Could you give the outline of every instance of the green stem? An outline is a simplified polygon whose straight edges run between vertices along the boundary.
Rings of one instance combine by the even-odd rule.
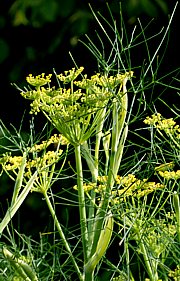
[[[64,234],[64,233],[58,220],[54,209],[52,205],[48,195],[47,196],[47,192],[46,192],[42,195],[44,195],[47,205],[53,218],[54,222],[56,226],[60,236],[67,251],[72,261],[78,275],[80,281],[84,281],[83,277],[77,264],[75,260],[69,245]]]
[[[94,281],[94,269],[93,271],[87,272],[86,272],[84,277],[84,281]]]
[[[79,209],[80,218],[81,234],[83,247],[84,263],[88,262],[87,261],[88,253],[88,240],[87,221],[86,214],[85,195],[83,185],[83,176],[82,167],[81,154],[81,150],[80,145],[76,145],[75,148],[76,169],[77,173],[77,183],[78,191]]]
[[[102,108],[101,115],[101,119],[98,125],[97,126],[96,131],[96,135],[95,150],[95,167],[97,171],[98,174],[99,155],[99,151],[100,143],[102,136],[102,132],[105,119],[106,110],[106,106],[103,110]],[[97,180],[97,179],[98,178],[94,179]]]
[[[136,230],[136,231],[138,239],[139,246],[143,255],[144,259],[144,260],[148,274],[151,281],[158,281],[158,276],[157,269],[155,273],[153,269],[152,268],[151,263],[147,253],[145,245],[143,241],[143,239],[140,234],[139,229]]]
[[[128,126],[129,125],[125,124],[127,114],[128,104],[128,97],[127,93],[126,84],[128,79],[126,77],[123,82],[123,92],[121,93],[120,104],[121,107],[119,111],[117,116],[115,117],[117,121],[118,126],[117,127],[117,133],[116,131],[117,137],[117,152],[115,157],[114,168],[113,166],[114,175],[116,176],[118,172],[122,157],[124,148],[124,145],[127,137],[128,131]],[[119,92],[121,89],[120,87],[120,89]]]
[[[6,227],[15,214],[18,210],[26,198],[30,191],[33,186],[34,183],[37,177],[37,170],[31,177],[24,188],[20,194],[16,199],[16,200],[8,209],[5,216],[4,217],[0,224],[0,237],[3,231]]]
[[[123,83],[123,93],[121,97],[120,104],[121,107],[119,109],[119,101],[114,99],[112,114],[113,121],[112,130],[112,138],[111,151],[107,185],[104,196],[99,207],[96,217],[96,221],[94,225],[94,236],[92,248],[91,255],[93,255],[96,249],[100,234],[107,211],[109,203],[110,196],[111,190],[114,184],[120,164],[124,146],[125,141],[127,136],[128,128],[127,126],[124,127],[126,117],[127,113],[128,100],[126,86],[127,79],[125,79]],[[121,86],[119,90],[121,92]]]
[[[178,240],[180,243],[180,201],[179,196],[176,191],[175,193],[174,191],[173,198],[173,203],[176,217],[177,223],[177,232]]]
[[[26,153],[23,153],[23,156],[21,165],[16,179],[13,195],[11,203],[11,207],[12,206],[16,203],[16,201],[18,198],[19,193],[22,186],[24,176],[24,172],[26,165],[26,155],[27,157]]]
[[[92,175],[92,181],[93,183],[97,183],[98,172],[99,166],[99,153],[100,143],[102,136],[102,132],[105,118],[106,110],[106,106],[105,108],[101,110],[101,117],[100,121],[97,126],[96,131],[95,151],[94,156],[94,169]],[[89,255],[90,253],[93,242],[94,232],[94,228],[95,220],[94,222],[95,212],[95,197],[96,195],[94,191],[92,189],[91,194],[91,198],[92,198],[89,205],[88,222],[89,243]]]
[[[3,251],[2,249],[4,255],[9,261],[14,270],[15,270],[20,277],[27,281],[38,281],[38,279],[35,272],[31,266],[22,259],[20,258],[18,258],[7,249],[8,248],[3,247]]]

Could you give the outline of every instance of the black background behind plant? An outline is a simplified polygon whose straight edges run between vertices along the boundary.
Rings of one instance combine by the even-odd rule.
[[[37,75],[43,72],[47,73],[52,73],[53,67],[59,73],[72,68],[73,64],[68,52],[71,51],[75,60],[79,66],[85,66],[85,73],[92,74],[97,70],[97,64],[94,58],[82,44],[78,42],[78,38],[84,40],[84,34],[87,34],[93,40],[97,40],[95,30],[99,28],[90,10],[86,1],[74,0],[52,0],[26,1],[22,0],[10,1],[1,1],[0,18],[0,60],[1,88],[0,95],[1,99],[0,106],[0,118],[10,130],[9,124],[11,123],[18,128],[25,110],[26,111],[23,123],[23,132],[29,131],[29,102],[21,97],[19,93],[10,83],[15,83],[21,86],[26,85],[25,77],[30,73]],[[167,25],[168,21],[168,14],[172,14],[171,13],[176,1],[162,1],[164,5],[160,7],[157,1],[138,0],[134,1],[129,0],[127,1],[122,1],[122,7],[124,19],[129,37],[137,21],[137,17],[140,17],[143,27],[154,18],[152,23],[146,34],[148,36],[158,33],[162,27]],[[26,201],[26,205],[21,207],[21,217],[16,216],[17,225],[20,224],[20,231],[30,234],[42,232],[47,224],[47,212],[44,203],[38,194],[32,194]],[[180,7],[178,6],[171,26],[169,43],[167,49],[163,62],[159,71],[159,76],[162,76],[179,67],[179,52],[180,46],[178,40]],[[7,199],[11,194],[12,183],[4,175],[0,181],[0,186],[1,210],[7,207]],[[99,10],[105,18],[109,16],[108,10],[104,1],[97,0],[95,1],[89,1],[95,11]],[[132,64],[134,67],[142,65],[143,55],[143,51],[138,46],[132,58]],[[177,94],[175,99],[175,91],[168,90],[164,95],[165,100],[171,104],[179,105]],[[107,1],[118,23],[119,11],[119,5],[117,0]],[[38,115],[35,121],[37,131],[42,129],[45,123],[43,116]],[[66,209],[61,206],[58,210],[64,220],[66,217]],[[153,54],[156,39],[148,45]],[[157,104],[158,109],[164,111],[162,103]],[[32,224],[32,218],[37,217],[37,224],[34,219]],[[24,212],[25,218],[22,217]]]
[[[79,65],[85,66],[87,72],[91,73],[97,69],[96,62],[84,47],[78,41],[79,36],[83,40],[83,36],[86,32],[93,41],[96,36],[97,24],[92,15],[87,3],[83,1],[73,0],[64,1],[60,0],[49,0],[31,1],[18,0],[14,1],[1,1],[0,18],[0,59],[1,89],[0,118],[5,122],[10,122],[14,125],[18,125],[23,116],[24,111],[28,102],[24,101],[17,92],[10,84],[15,83],[21,84],[25,83],[25,77],[30,73],[34,74],[47,73],[51,73],[54,67],[57,72],[61,72],[72,67],[73,64],[67,51],[71,51]],[[134,1],[128,0],[122,2],[123,15],[127,30],[131,34],[134,26],[137,22],[137,17],[140,17],[141,21],[144,26],[154,17],[154,22],[149,29],[148,33],[155,34],[160,31],[162,27],[166,25],[168,20],[168,14],[171,13],[176,1],[160,1],[164,4],[162,7],[158,5],[158,1],[138,0]],[[170,41],[162,69],[163,74],[169,72],[178,66],[179,51],[178,44],[178,33],[179,19],[178,19],[180,8],[178,7],[175,14],[171,28]],[[108,17],[109,13],[104,0],[89,1],[95,11],[100,11],[104,17]],[[113,0],[108,2],[115,18],[119,19],[119,5],[117,0]],[[138,50],[133,58],[135,66],[142,64],[142,54],[140,49],[136,49]],[[154,40],[151,47],[150,48],[154,49]]]

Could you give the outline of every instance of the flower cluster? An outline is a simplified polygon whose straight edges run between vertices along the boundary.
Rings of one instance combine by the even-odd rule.
[[[162,164],[155,168],[155,171],[162,177],[166,180],[172,180],[170,179],[176,180],[180,178],[180,170],[174,171],[175,170],[171,170],[173,169],[175,165],[174,162],[170,162],[168,163]]]
[[[29,75],[26,79],[29,84],[33,86],[37,87],[37,88],[47,84],[47,83],[51,82],[51,78],[52,74],[50,74],[46,76],[45,77],[45,73],[41,73],[43,74],[34,77],[34,76],[31,75],[33,74],[29,74]]]
[[[84,69],[84,67],[81,67],[76,70],[75,68],[70,69],[72,70],[66,71],[63,73],[66,75],[61,74],[57,75],[57,76],[61,82],[62,81],[65,85],[66,84],[73,81],[81,74]]]
[[[91,190],[95,190],[96,186],[96,183],[84,183],[83,187],[86,194],[87,193],[91,191]],[[76,184],[75,186],[74,184],[73,189],[78,190],[78,188]]]
[[[52,136],[46,141],[41,141],[43,142],[39,144],[35,144],[31,147],[28,147],[27,152],[28,150],[28,158],[26,162],[25,170],[24,175],[24,181],[28,180],[33,174],[36,169],[38,171],[38,175],[36,181],[36,185],[37,185],[36,189],[32,189],[38,191],[40,190],[40,186],[39,181],[41,177],[48,179],[48,175],[51,173],[51,169],[59,160],[63,152],[63,150],[58,148],[56,151],[47,150],[48,146],[52,144],[67,145],[68,145],[68,143],[66,139],[61,135],[56,134]],[[23,156],[12,156],[8,154],[6,154],[0,159],[1,161],[0,162],[4,170],[9,173],[11,171],[16,175],[21,166],[23,160]]]
[[[173,278],[174,281],[179,281],[180,275],[180,265],[179,265],[173,270],[175,271],[171,270],[170,269],[168,276]]]
[[[133,76],[133,72],[131,71],[129,72],[124,73],[126,74],[117,74],[116,76],[112,76],[102,75],[99,73],[96,74],[90,77],[92,78],[88,79],[86,74],[83,78],[81,81],[75,81],[74,84],[83,89],[88,89],[93,91],[95,89],[99,89],[97,88],[93,88],[99,86],[105,88],[115,88],[119,85],[123,85],[125,78],[129,79]]]
[[[82,143],[88,139],[95,130],[99,122],[102,122],[102,115],[108,104],[111,99],[120,101],[121,95],[121,87],[131,78],[133,74],[131,71],[124,74],[118,74],[115,76],[109,76],[97,74],[88,79],[86,75],[82,76],[82,81],[74,81],[82,72],[84,68],[81,67],[77,69],[73,68],[72,70],[66,71],[62,74],[57,75],[57,78],[64,84],[63,88],[54,89],[55,87],[50,88],[49,84],[47,88],[41,87],[50,82],[50,75],[45,77],[44,74],[34,77],[31,75],[27,78],[27,82],[36,87],[36,90],[24,91],[20,94],[26,98],[32,100],[30,113],[35,114],[42,111],[50,121],[73,145]],[[70,83],[70,88],[65,88],[65,84],[67,84]]]
[[[177,124],[176,123],[173,118],[166,119],[162,117],[160,113],[156,113],[158,114],[153,114],[150,118],[148,115],[144,121],[144,123],[148,125],[153,126],[161,131],[163,131],[171,138],[173,137],[177,144],[179,145],[179,143],[176,142],[180,140],[180,126]]]
[[[116,185],[118,185],[118,189],[117,187],[112,190],[112,196],[111,203],[116,204],[120,202],[129,196],[134,196],[138,198],[149,194],[150,193],[163,188],[164,186],[163,184],[152,182],[148,182],[148,180],[146,179],[140,180],[136,178],[132,173],[124,177],[119,177],[121,176],[117,175],[115,182],[116,180]],[[107,182],[108,177],[106,176],[97,176],[98,184],[94,183],[86,183],[83,185],[85,193],[86,192],[87,193],[92,190],[93,190],[97,193],[101,194],[106,190]],[[76,190],[77,190],[77,186],[72,187]]]
[[[164,188],[164,185],[160,184],[161,183],[150,182],[146,179],[141,180],[136,178],[135,175],[131,174],[126,175],[128,176],[123,177],[117,176],[116,181],[116,182],[119,186],[118,190],[116,192],[116,196],[114,202],[122,201],[125,197],[132,196],[139,198],[160,189]]]
[[[14,170],[18,169],[21,165],[23,157],[22,156],[18,156],[4,155],[2,158],[5,160],[1,162],[4,162],[3,165],[6,171]]]
[[[65,137],[59,134],[55,134],[49,138],[49,139],[45,141],[41,141],[43,142],[39,144],[34,144],[32,147],[28,148],[28,151],[32,153],[33,152],[39,152],[45,149],[52,144],[68,145],[69,142],[68,141]]]
[[[176,170],[178,171],[166,171],[162,172],[164,171],[159,171],[159,175],[165,179],[168,180],[172,180],[170,179],[176,180],[180,179],[180,170]]]
[[[26,165],[27,173],[26,171],[25,176],[30,177],[32,174],[33,167],[34,168],[38,169],[38,171],[44,170],[45,169],[57,162],[59,158],[63,152],[63,150],[59,150],[58,152],[54,151],[48,151],[41,156],[31,160],[30,158]]]

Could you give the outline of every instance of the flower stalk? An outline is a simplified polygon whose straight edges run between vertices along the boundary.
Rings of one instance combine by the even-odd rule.
[[[71,259],[77,273],[80,281],[84,281],[82,274],[80,271],[79,266],[77,264],[70,247],[65,236],[61,226],[58,219],[56,215],[56,213],[54,209],[47,193],[48,192],[44,192],[44,195],[46,202],[51,214],[57,229],[61,238],[65,248],[66,248],[68,254]]]
[[[75,155],[76,163],[77,181],[78,192],[79,208],[80,220],[81,230],[81,234],[83,249],[84,260],[85,264],[87,262],[88,252],[88,236],[87,225],[86,210],[85,197],[83,185],[83,176],[82,167],[81,154],[80,145],[76,145],[78,146],[75,146]]]

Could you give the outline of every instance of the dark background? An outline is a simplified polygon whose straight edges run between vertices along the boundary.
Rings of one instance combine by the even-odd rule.
[[[17,1],[0,0],[0,118],[10,130],[10,124],[13,124],[18,129],[24,114],[23,131],[29,131],[29,102],[21,97],[16,88],[11,85],[11,82],[23,87],[26,83],[25,78],[30,73],[37,75],[43,72],[49,74],[55,69],[58,74],[66,70],[71,69],[74,65],[69,55],[69,51],[72,53],[75,60],[79,66],[84,66],[87,73],[93,74],[97,69],[97,64],[95,59],[90,53],[78,40],[79,39],[86,41],[85,34],[87,34],[91,39],[96,41],[96,35],[95,30],[98,29],[98,25],[93,17],[87,1],[79,0],[15,0]],[[160,31],[163,26],[167,26],[169,17],[174,7],[176,1],[160,0],[125,0],[121,2],[122,6],[124,20],[127,31],[130,35],[135,25],[138,23],[137,18],[145,25],[153,19],[152,24],[148,30],[149,36]],[[47,222],[47,211],[43,203],[39,198],[39,194],[29,196],[26,202],[26,206],[24,210],[26,218],[21,226],[21,230],[28,234],[33,234],[43,230]],[[169,41],[164,59],[159,72],[160,77],[168,73],[179,67],[179,62],[180,43],[178,42],[179,36],[180,18],[180,7],[178,6],[170,30]],[[12,183],[4,175],[0,182],[0,192],[1,210],[6,209],[8,196],[12,194],[11,189]],[[100,11],[104,17],[109,17],[109,13],[105,1],[101,0],[89,1],[95,12]],[[138,47],[132,58],[133,67],[139,66],[142,64],[144,52]],[[170,105],[174,104],[179,108],[179,103],[175,90],[168,90],[166,98]],[[119,19],[119,4],[117,0],[108,1],[114,18]],[[45,120],[42,116],[38,116],[35,121],[37,130],[41,129]],[[149,45],[152,50],[157,47],[156,39]],[[173,74],[168,77],[166,82],[171,81]],[[37,224],[34,219],[32,227],[32,218],[37,217]],[[158,106],[161,107],[162,103]]]
[[[73,64],[68,52],[71,51],[79,66],[83,65],[91,74],[97,69],[96,61],[84,46],[78,42],[78,38],[85,40],[84,34],[88,34],[93,41],[96,36],[95,29],[98,29],[98,25],[91,12],[87,1],[75,0],[37,0],[27,1],[23,0],[9,1],[0,0],[0,74],[1,82],[0,95],[1,99],[0,104],[0,117],[6,124],[13,123],[16,127],[20,123],[24,111],[28,104],[19,94],[17,90],[11,86],[11,82],[20,85],[24,85],[26,76],[30,73],[34,75],[43,73],[52,73],[53,67],[59,73],[71,68]],[[130,35],[139,16],[144,27],[153,17],[154,20],[148,32],[154,34],[159,31],[162,27],[167,25],[168,20],[168,16],[172,11],[176,1],[158,0],[125,0],[121,2],[123,15],[127,30]],[[172,24],[170,34],[170,40],[161,70],[163,74],[169,72],[179,66],[179,45],[178,41],[179,33],[179,23],[180,9],[178,5]],[[96,12],[100,11],[104,17],[108,18],[109,14],[105,1],[101,0],[89,1]],[[108,1],[114,17],[118,20],[119,14],[119,5],[117,0]],[[133,59],[134,64],[138,65],[142,63],[142,55],[141,51],[138,47]],[[154,40],[151,47],[154,48]]]

